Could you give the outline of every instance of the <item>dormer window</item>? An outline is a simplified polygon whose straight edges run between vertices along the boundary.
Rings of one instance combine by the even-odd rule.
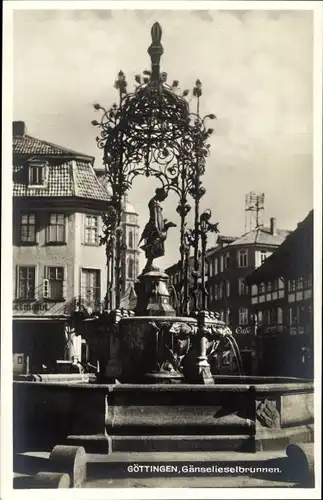
[[[33,158],[28,161],[29,177],[29,186],[45,186],[47,182],[47,163],[38,159],[34,158]]]

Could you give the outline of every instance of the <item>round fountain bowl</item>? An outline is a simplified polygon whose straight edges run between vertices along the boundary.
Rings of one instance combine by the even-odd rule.
[[[191,317],[139,316],[121,318],[119,325],[120,359],[122,370],[120,381],[126,383],[182,383],[190,381],[189,373],[195,363],[198,355],[197,320]],[[216,319],[206,320],[206,324],[213,327],[214,332],[208,338],[209,351],[216,335],[220,338],[228,329],[224,323]]]

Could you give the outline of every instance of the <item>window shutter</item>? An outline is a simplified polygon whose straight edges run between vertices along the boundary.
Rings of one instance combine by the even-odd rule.
[[[49,298],[49,280],[47,279],[48,277],[48,267],[46,266],[44,266],[44,271],[43,288],[43,298]]]
[[[50,214],[48,214],[50,213],[46,214],[46,232],[45,230],[46,243],[49,243],[50,241]]]
[[[43,282],[43,298],[48,298],[49,296],[49,281],[48,279],[44,279]]]
[[[62,293],[63,297],[62,298],[66,300],[67,298],[67,269],[65,268],[63,268],[63,284],[62,289],[63,287]]]
[[[17,264],[16,269],[16,283],[15,298],[18,299],[20,298],[19,287],[19,267]]]

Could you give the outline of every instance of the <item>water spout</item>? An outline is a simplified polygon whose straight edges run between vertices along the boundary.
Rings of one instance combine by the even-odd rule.
[[[232,334],[228,334],[226,337],[228,340],[232,349],[234,355],[236,359],[239,377],[244,375],[243,366],[240,350],[235,338],[234,338]]]

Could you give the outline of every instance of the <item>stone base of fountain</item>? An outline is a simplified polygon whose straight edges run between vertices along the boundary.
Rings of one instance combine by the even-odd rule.
[[[222,383],[219,376],[215,385],[180,384],[123,384],[117,385],[81,384],[50,384],[34,382],[14,382],[14,429],[21,434],[14,437],[15,447],[34,449],[41,430],[45,436],[52,436],[55,430],[55,444],[71,444],[84,447],[87,452],[98,453],[112,453],[116,451],[224,451],[231,450],[249,452],[282,449],[290,443],[313,442],[313,383],[294,380],[293,382],[277,379],[270,382],[242,378],[239,383]]]
[[[35,449],[35,442],[40,439],[42,448],[49,436],[53,442],[49,445],[65,444],[81,446],[89,453],[112,453],[116,451],[226,451],[231,450],[249,452],[272,449],[281,449],[292,443],[313,441],[313,383],[308,381],[243,376],[238,362],[236,375],[223,377],[219,374],[218,363],[226,341],[238,361],[239,355],[234,339],[224,323],[209,315],[202,319],[167,316],[144,316],[120,315],[114,319],[109,316],[101,321],[89,321],[87,325],[96,325],[97,333],[84,330],[87,339],[97,340],[97,353],[109,347],[111,367],[120,374],[119,383],[114,384],[23,382],[14,382],[14,430],[21,435],[14,435],[14,448]],[[207,357],[208,379],[212,378],[212,384],[196,383],[199,372],[199,361],[205,362]]]

